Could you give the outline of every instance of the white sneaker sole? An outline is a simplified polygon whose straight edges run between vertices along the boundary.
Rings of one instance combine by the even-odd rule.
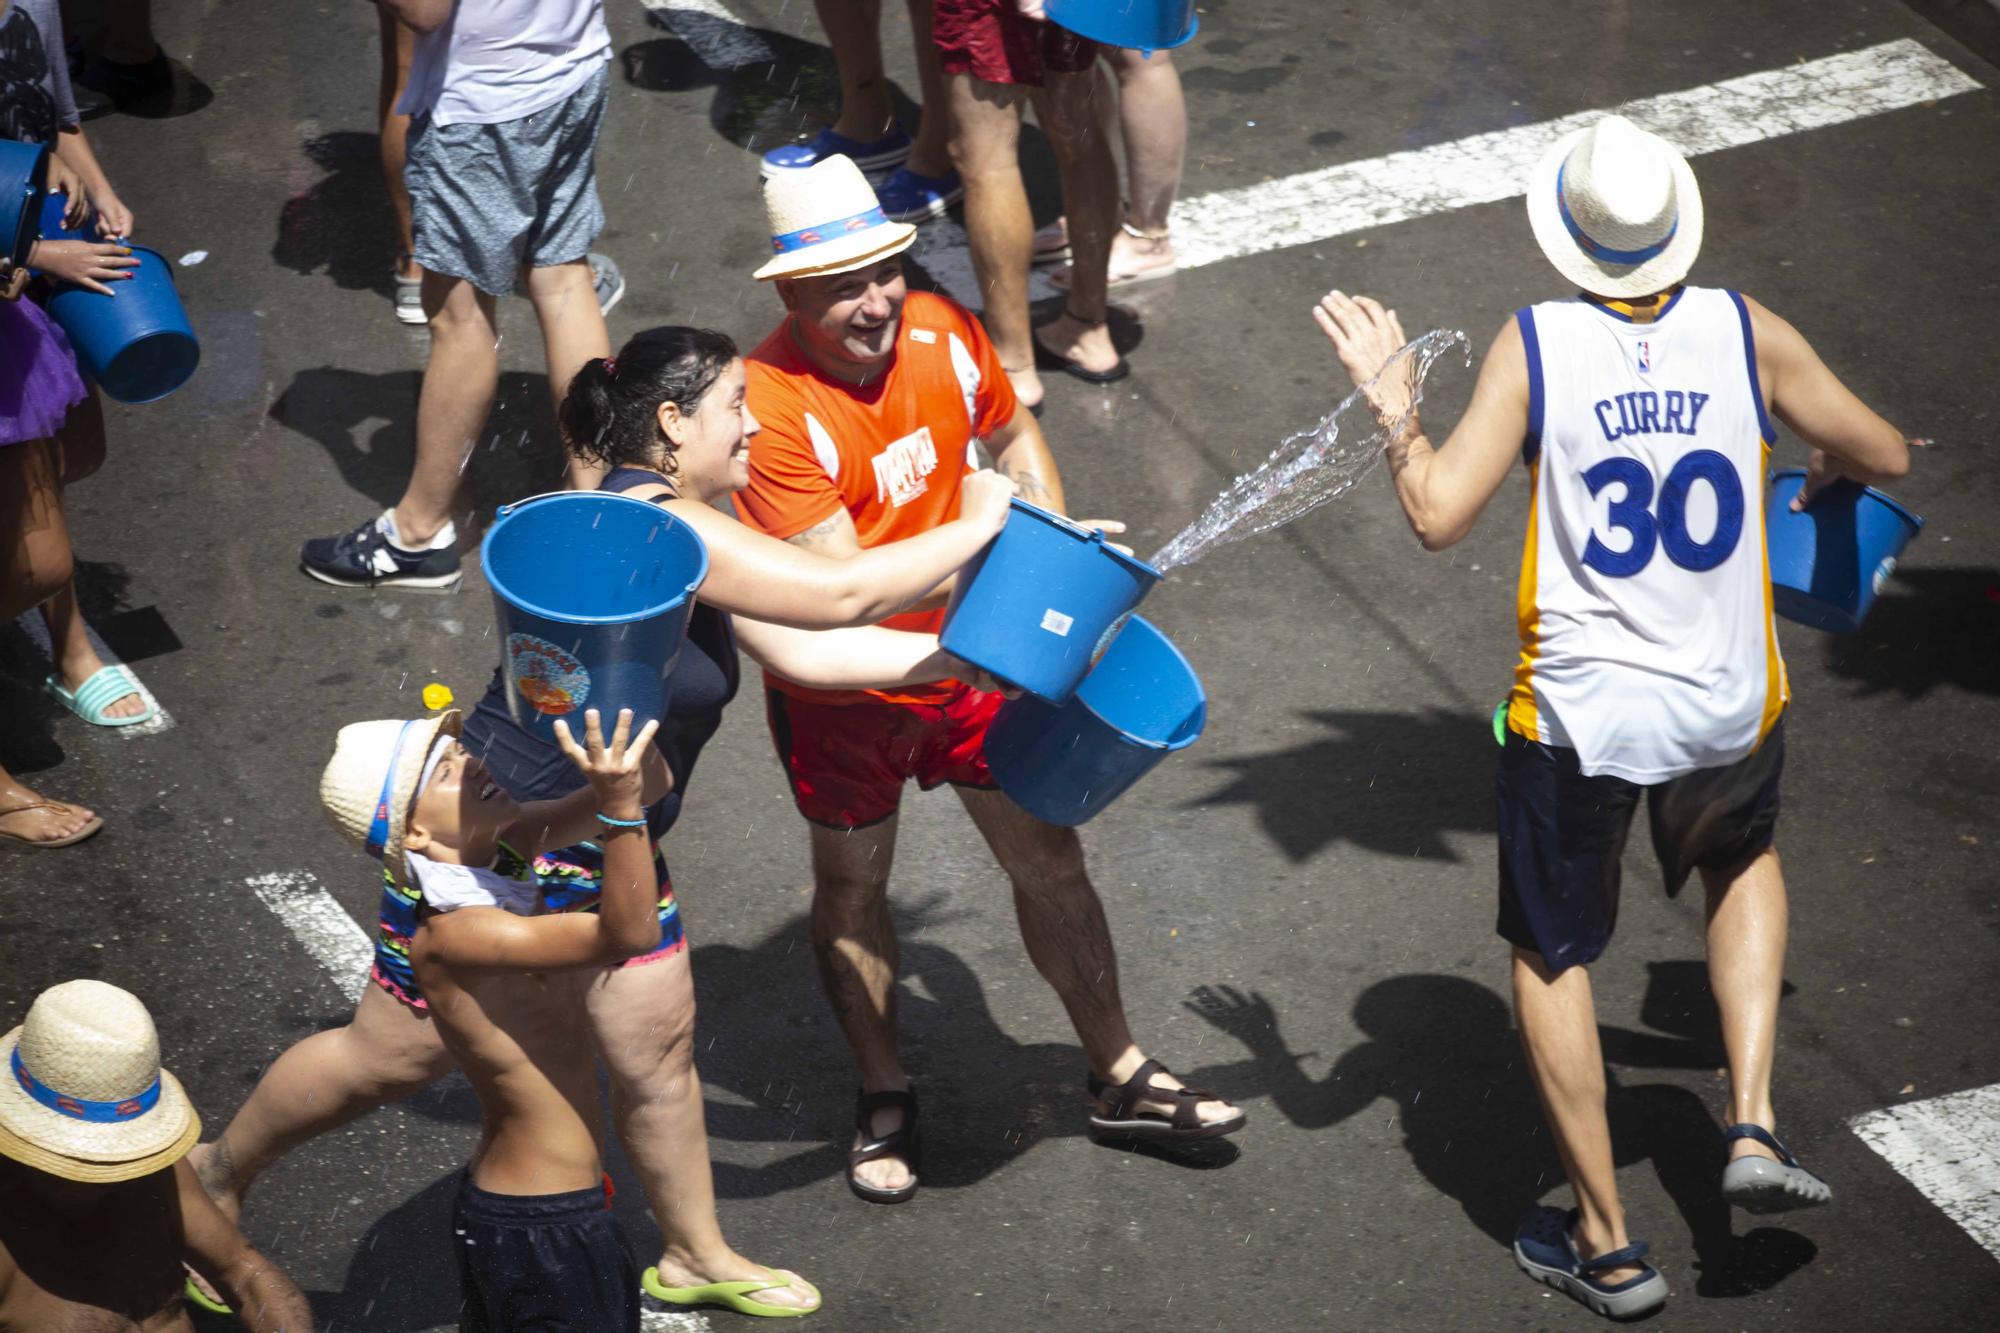
[[[1634,1287],[1607,1296],[1599,1293],[1570,1273],[1537,1264],[1523,1255],[1517,1245],[1513,1251],[1517,1266],[1531,1278],[1571,1297],[1599,1315],[1616,1320],[1632,1319],[1645,1314],[1664,1304],[1670,1293],[1664,1277],[1656,1272],[1653,1277]]]
[[[463,577],[462,571],[448,575],[402,577],[369,581],[354,581],[333,577],[301,562],[300,567],[306,575],[331,586],[360,590],[379,589],[402,590],[429,592],[450,592],[458,589]]]

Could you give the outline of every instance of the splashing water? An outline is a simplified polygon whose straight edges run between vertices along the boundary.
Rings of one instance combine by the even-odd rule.
[[[1434,330],[1415,339],[1394,353],[1370,385],[1398,376],[1408,385],[1409,411],[1385,425],[1377,424],[1366,398],[1368,386],[1357,388],[1310,430],[1287,437],[1263,465],[1233,481],[1197,519],[1159,550],[1148,562],[1163,572],[1194,562],[1214,548],[1283,526],[1353,489],[1363,479],[1420,404],[1429,369],[1449,348],[1460,348],[1467,366],[1471,364],[1471,347],[1465,334],[1457,330]]]

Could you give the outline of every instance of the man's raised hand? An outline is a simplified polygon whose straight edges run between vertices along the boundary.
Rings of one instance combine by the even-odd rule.
[[[1355,386],[1368,388],[1370,406],[1379,421],[1386,423],[1407,414],[1412,400],[1404,376],[1380,374],[1394,355],[1407,341],[1396,313],[1369,296],[1349,296],[1336,289],[1328,292],[1313,308],[1313,316],[1336,350],[1338,358]]]

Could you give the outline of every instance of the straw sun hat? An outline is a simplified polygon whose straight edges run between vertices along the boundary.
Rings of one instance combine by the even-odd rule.
[[[845,272],[870,265],[908,248],[915,237],[915,226],[888,221],[860,168],[847,156],[832,155],[808,168],[784,171],[769,179],[764,188],[764,199],[774,256],[753,274],[757,280],[815,276]]]
[[[46,989],[34,1002],[23,1024],[0,1038],[0,1154],[45,1173],[78,1182],[107,1183],[133,1179],[165,1168],[187,1153],[199,1139],[201,1124],[179,1081],[160,1067],[158,1038],[151,1016],[138,998],[123,989],[95,980],[75,980]]]
[[[403,873],[403,844],[406,827],[431,748],[441,732],[456,737],[460,732],[462,713],[452,708],[432,717],[404,721],[385,720],[354,723],[343,727],[337,735],[335,750],[322,775],[319,795],[324,808],[338,830],[401,877]]]
[[[1613,298],[1638,297],[1661,291],[1684,279],[1696,259],[1703,237],[1703,209],[1697,182],[1685,159],[1665,140],[1614,114],[1560,139],[1534,168],[1526,196],[1531,224],[1540,249],[1561,274],[1587,292]]]

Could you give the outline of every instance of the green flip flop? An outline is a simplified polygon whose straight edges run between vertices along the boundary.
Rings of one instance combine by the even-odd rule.
[[[184,1282],[185,1295],[190,1302],[205,1311],[224,1316],[233,1314],[231,1307],[209,1296],[190,1270]]]
[[[820,1309],[818,1289],[801,1277],[778,1270],[767,1270],[772,1280],[747,1280],[716,1282],[693,1287],[675,1288],[663,1286],[656,1267],[648,1267],[642,1275],[642,1290],[660,1301],[674,1305],[719,1305],[745,1315],[773,1318],[803,1317]],[[813,1296],[815,1304],[809,1309],[772,1305],[752,1299],[750,1293],[793,1285],[801,1286]]]
[[[65,689],[55,675],[50,675],[45,683],[51,694],[69,710],[89,724],[109,728],[127,727],[152,720],[158,713],[157,704],[149,704],[141,713],[124,717],[107,717],[104,710],[126,696],[137,694],[143,701],[146,697],[138,680],[128,667],[121,663],[107,665],[94,673],[73,692]]]

